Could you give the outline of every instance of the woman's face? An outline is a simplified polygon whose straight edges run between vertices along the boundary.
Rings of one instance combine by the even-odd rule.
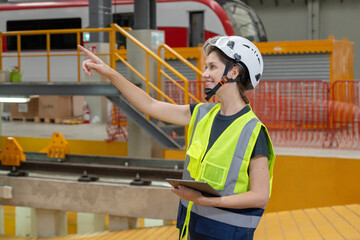
[[[205,62],[205,70],[202,76],[202,77],[205,82],[205,89],[212,89],[218,84],[222,77],[224,73],[225,68],[225,64],[222,60],[221,62],[221,58],[219,55],[216,51],[212,51],[208,56]],[[237,67],[233,67],[228,71],[227,76],[229,78],[235,78],[238,76],[239,72],[239,68]],[[219,91],[221,91],[226,88],[230,87],[230,85],[236,85],[234,84],[225,84],[224,86],[219,89]]]
[[[217,84],[218,84],[222,77],[225,69],[225,64],[221,61],[219,56],[218,55],[215,51],[212,51],[208,56],[205,62],[205,70],[202,76],[202,77],[205,82],[205,88],[213,89]]]

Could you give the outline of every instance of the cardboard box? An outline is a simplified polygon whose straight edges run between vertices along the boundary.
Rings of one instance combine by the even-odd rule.
[[[76,118],[79,117],[83,117],[84,113],[84,110],[85,96],[73,96],[72,99],[72,116]]]
[[[10,106],[11,117],[14,118],[34,118],[39,116],[39,97],[34,97],[36,98],[31,98],[29,102],[27,103],[11,103]]]
[[[39,99],[39,118],[62,119],[71,119],[75,117],[83,116],[84,96],[40,96]]]

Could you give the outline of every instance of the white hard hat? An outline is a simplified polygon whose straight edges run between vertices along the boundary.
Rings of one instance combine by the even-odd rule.
[[[237,36],[217,36],[207,40],[204,45],[203,49],[205,56],[208,56],[211,46],[216,47],[222,51],[226,55],[230,58],[236,61],[237,64],[248,72],[248,76],[250,80],[245,88],[246,90],[250,90],[255,88],[258,84],[262,75],[263,71],[263,61],[261,53],[258,49],[252,42],[245,38]]]

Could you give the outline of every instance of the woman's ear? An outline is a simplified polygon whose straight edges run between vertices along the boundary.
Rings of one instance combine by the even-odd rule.
[[[231,77],[234,79],[239,76],[242,72],[242,69],[237,65],[235,65],[231,70]]]

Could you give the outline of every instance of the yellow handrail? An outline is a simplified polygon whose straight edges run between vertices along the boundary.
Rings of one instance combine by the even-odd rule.
[[[139,72],[130,64],[122,57],[117,53],[115,53],[115,56],[121,61],[132,71],[144,81],[146,81],[146,78]],[[170,102],[174,104],[178,104],[163,92],[158,92],[165,98]],[[161,91],[157,87],[150,82],[150,86],[154,88],[157,91]]]
[[[86,54],[81,54],[78,49],[76,54],[69,53],[61,54],[57,53],[57,54],[50,53],[50,34],[68,34],[75,33],[77,36],[77,44],[81,44],[80,37],[80,33],[87,32],[109,32],[109,35],[111,35],[112,28],[104,28],[102,29],[93,28],[89,29],[76,29],[54,30],[43,30],[23,31],[5,32],[1,33],[1,36],[15,36],[17,37],[17,54],[3,54],[1,46],[0,51],[0,58],[1,56],[0,65],[0,70],[2,70],[2,57],[17,57],[18,69],[21,70],[21,57],[47,57],[47,81],[50,82],[50,57],[55,56],[77,56],[78,68],[78,82],[80,82],[81,76],[80,72],[81,65],[80,60],[80,56]],[[21,35],[46,35],[46,53],[42,54],[21,54]],[[98,55],[112,55],[109,53],[95,54]],[[2,46],[2,37],[1,37],[0,41]]]
[[[160,73],[169,79],[172,83],[183,91],[185,91],[185,88],[183,87],[176,81],[165,72],[166,71],[161,70]],[[195,100],[195,101],[200,102],[195,96],[190,93],[189,92],[189,97],[190,97]]]
[[[111,24],[111,27],[115,29],[130,40],[139,47],[143,50],[149,55],[153,57],[156,61],[157,59],[158,64],[160,63],[166,67],[168,69],[175,75],[183,81],[184,81],[185,95],[184,103],[189,105],[189,87],[188,80],[181,74],[175,69],[167,63],[160,57],[154,53],[144,45],[127,32],[116,24]]]
[[[7,57],[17,57],[18,69],[21,70],[21,57],[46,57],[47,61],[47,81],[50,82],[50,57],[59,56],[77,56],[77,67],[78,69],[77,74],[78,82],[81,82],[81,68],[80,57],[86,55],[77,50],[77,53],[51,53],[50,44],[50,35],[55,34],[76,34],[77,45],[81,43],[80,38],[80,33],[89,32],[109,32],[109,37],[110,53],[96,53],[96,55],[106,55],[110,56],[110,66],[115,69],[116,67],[116,59],[120,59],[118,54],[115,54],[116,32],[119,32],[129,39],[146,52],[147,61],[146,72],[146,77],[142,78],[146,83],[146,90],[148,94],[151,86],[160,96],[165,97],[169,102],[176,103],[162,92],[161,87],[159,88],[150,83],[149,76],[149,67],[148,65],[149,61],[148,59],[151,55],[158,63],[158,65],[162,65],[168,69],[181,80],[184,82],[184,87],[182,90],[184,91],[185,99],[184,103],[189,104],[189,96],[197,101],[198,101],[193,95],[189,94],[189,84],[186,78],[162,59],[128,33],[125,31],[131,28],[121,28],[116,24],[112,24],[110,28],[104,28],[100,29],[96,28],[82,29],[73,29],[51,30],[16,31],[12,32],[5,32],[1,33],[0,44],[0,70],[2,70],[2,58]],[[46,53],[42,54],[21,54],[21,35],[46,35]],[[17,36],[17,49],[16,54],[2,52],[2,36]],[[182,57],[175,52],[176,57]],[[193,68],[189,62],[188,66]],[[199,75],[202,72],[196,71]],[[125,62],[124,58],[121,62]],[[134,71],[133,67],[131,71]]]
[[[201,79],[202,74],[203,74],[199,69],[194,66],[187,60],[171,48],[168,45],[164,44],[160,44],[158,48],[158,56],[161,57],[161,50],[164,49],[164,51],[168,51],[172,54],[187,66],[194,71],[197,75],[197,79]],[[159,85],[161,90],[161,74],[159,73],[163,73],[162,75],[166,76],[162,70],[161,72],[161,66],[159,63],[158,68],[158,87]],[[197,98],[195,98],[192,94],[191,96],[195,101],[200,102],[202,102]],[[181,90],[185,91],[182,87],[178,86]],[[168,77],[166,78],[170,79],[174,84],[174,81]]]

